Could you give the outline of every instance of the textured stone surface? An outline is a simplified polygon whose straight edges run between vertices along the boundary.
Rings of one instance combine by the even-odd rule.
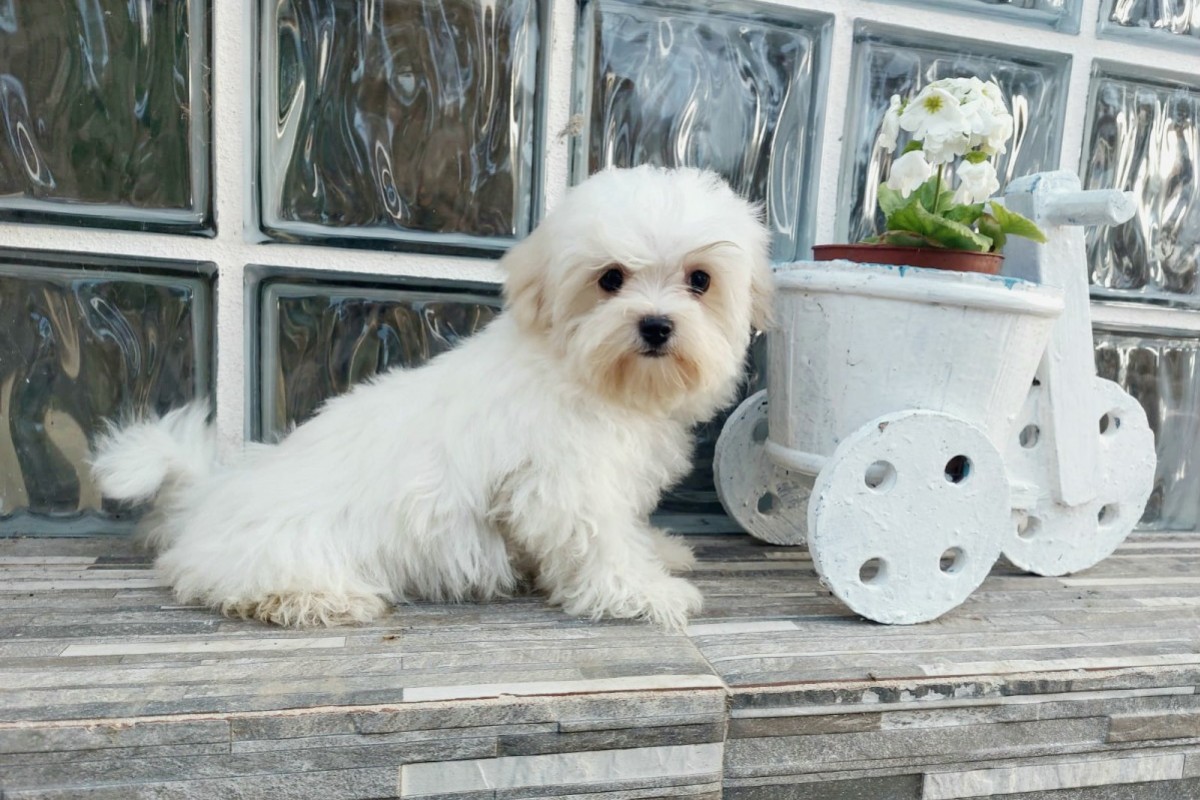
[[[1184,756],[1180,754],[1132,756],[1101,760],[1075,761],[973,770],[954,773],[926,773],[923,790],[923,800],[958,800],[962,798],[985,797],[1078,788],[1177,780],[1183,777]]]
[[[725,800],[921,800],[921,775],[896,775],[892,776],[830,781],[743,786],[728,787],[725,794]]]
[[[1113,715],[1110,724],[1108,742],[1145,741],[1182,738],[1200,738],[1200,712],[1157,714],[1150,713]]]
[[[402,767],[436,793],[450,775],[507,777],[509,785],[463,789],[457,800],[536,797],[590,800],[727,797],[742,800],[932,800],[932,792],[982,786],[1007,800],[1175,800],[1200,798],[1200,624],[1200,541],[1141,533],[1098,567],[1068,581],[1030,577],[999,567],[964,606],[936,623],[899,629],[874,625],[851,615],[818,584],[805,550],[760,546],[743,537],[696,537],[701,562],[693,577],[706,593],[706,611],[682,637],[637,623],[573,621],[531,596],[489,605],[410,605],[374,625],[328,631],[286,631],[220,618],[201,608],[180,606],[160,587],[96,589],[91,574],[108,571],[131,581],[150,571],[146,559],[121,540],[0,540],[0,650],[0,783],[9,798],[380,798],[400,796]],[[708,761],[662,757],[702,753]],[[1123,769],[1104,765],[1115,760],[1140,765]]]

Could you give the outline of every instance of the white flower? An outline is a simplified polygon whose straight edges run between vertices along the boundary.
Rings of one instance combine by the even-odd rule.
[[[995,123],[991,130],[982,143],[984,148],[989,154],[1002,153],[1006,152],[1006,143],[1012,137],[1014,130],[1014,121],[1012,116],[1005,111],[995,116]]]
[[[981,84],[980,90],[983,95],[990,100],[1001,110],[1007,111],[1004,101],[1002,90],[994,81],[989,81]]]
[[[877,140],[878,146],[888,152],[894,151],[896,147],[900,126],[899,120],[902,103],[899,95],[893,94],[890,100],[890,105],[883,119],[880,133]]]
[[[962,110],[970,125],[970,147],[977,147],[984,143],[1000,130],[1001,122],[990,101],[982,97],[964,104]]]
[[[949,135],[944,137],[928,135],[923,142],[923,149],[932,165],[943,164],[963,155],[971,148],[971,139],[968,134],[960,132],[953,132]]]
[[[928,85],[932,87],[944,90],[959,99],[960,103],[971,101],[981,94],[983,83],[975,76],[967,78],[951,78],[941,79]]]
[[[1006,143],[1013,133],[1013,118],[1004,104],[999,87],[993,82],[984,83],[979,82],[980,89],[973,97],[964,103],[961,110],[971,125],[970,148],[982,147],[988,155],[1005,152]]]
[[[953,154],[961,156],[970,145],[971,123],[963,114],[958,98],[943,89],[931,85],[924,88],[908,105],[900,116],[900,127],[925,144],[931,161],[937,163],[949,161]]]
[[[966,198],[966,202],[973,203],[982,202],[991,197],[999,190],[1000,186],[995,168],[988,160],[975,164],[965,161],[957,167],[957,173],[960,183],[958,191],[955,197],[956,202],[964,202],[959,199],[960,195]]]
[[[932,168],[921,150],[914,150],[902,155],[893,162],[891,172],[886,184],[890,188],[899,192],[903,197],[907,197],[930,177],[932,173]]]

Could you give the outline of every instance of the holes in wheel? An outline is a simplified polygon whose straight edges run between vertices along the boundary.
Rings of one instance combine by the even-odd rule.
[[[1099,432],[1103,435],[1112,435],[1118,430],[1121,424],[1120,417],[1114,412],[1110,412],[1101,416],[1099,420]]]
[[[957,547],[953,547],[946,550],[940,558],[939,565],[941,572],[948,574],[954,574],[961,571],[966,561],[965,555],[962,549]]]
[[[1119,504],[1111,503],[1103,506],[1098,510],[1097,518],[1100,525],[1104,526],[1108,526],[1116,523],[1119,515]]]
[[[1036,536],[1040,530],[1041,522],[1039,518],[1027,515],[1025,515],[1017,522],[1017,533],[1018,537],[1024,540],[1029,540]]]
[[[773,513],[777,510],[779,501],[778,497],[772,493],[769,492],[761,495],[757,503],[757,508],[760,514],[769,515]]]
[[[879,558],[871,558],[862,564],[859,571],[859,581],[865,585],[877,584],[882,581],[886,573],[886,562]]]
[[[873,463],[867,467],[864,476],[864,483],[870,488],[881,493],[889,491],[895,483],[896,477],[895,468],[889,462],[880,460]]]
[[[760,419],[755,425],[752,432],[752,439],[754,443],[759,444],[765,442],[768,437],[769,431],[768,419]]]
[[[944,474],[947,481],[954,484],[961,484],[969,477],[972,467],[972,462],[966,455],[956,455],[947,462],[944,469]]]
[[[1019,443],[1022,448],[1028,449],[1032,448],[1037,444],[1040,437],[1040,429],[1037,425],[1031,424],[1024,427],[1019,434]]]

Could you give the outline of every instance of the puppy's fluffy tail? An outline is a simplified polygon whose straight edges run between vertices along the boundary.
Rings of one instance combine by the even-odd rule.
[[[165,484],[178,485],[190,483],[210,473],[216,465],[216,445],[214,432],[207,421],[209,410],[207,401],[196,401],[158,418],[151,418],[122,425],[110,424],[109,431],[94,444],[91,470],[104,496],[123,501],[139,502],[153,499]]]

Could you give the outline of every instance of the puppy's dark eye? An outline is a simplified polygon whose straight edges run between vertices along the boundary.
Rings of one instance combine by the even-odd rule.
[[[598,284],[602,290],[610,294],[614,294],[618,292],[624,283],[625,277],[624,272],[619,268],[613,267],[606,270],[599,279]]]
[[[708,289],[710,285],[710,277],[708,273],[702,270],[694,270],[689,274],[688,279],[690,290],[696,294],[704,294]]]

